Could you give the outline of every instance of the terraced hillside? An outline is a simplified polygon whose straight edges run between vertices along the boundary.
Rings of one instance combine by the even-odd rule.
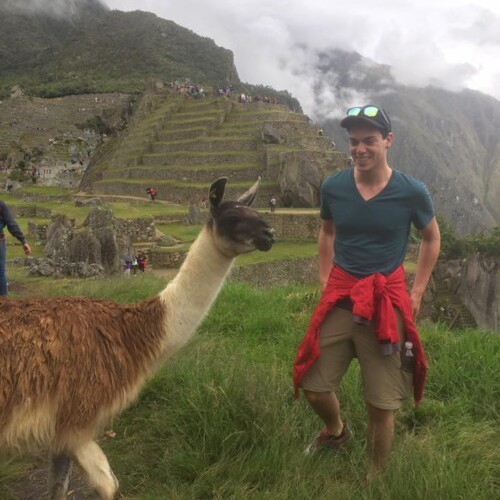
[[[292,112],[286,106],[259,102],[244,104],[238,103],[236,99],[222,97],[195,99],[169,94],[170,95],[145,96],[128,128],[91,167],[81,187],[95,194],[145,196],[146,187],[153,186],[158,190],[158,198],[181,204],[198,201],[206,192],[207,184],[219,176],[229,176],[228,196],[232,196],[253,184],[259,175],[262,181],[258,202],[262,207],[272,194],[280,194],[279,174],[282,155],[294,152],[309,152],[314,163],[314,153],[319,153],[331,160],[332,166],[345,162],[344,156],[333,149],[330,138],[320,136],[316,127],[308,123],[307,117],[301,113]],[[270,141],[264,131],[270,128],[275,130],[275,137]]]

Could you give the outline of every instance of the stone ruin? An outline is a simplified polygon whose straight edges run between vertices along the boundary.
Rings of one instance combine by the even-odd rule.
[[[133,247],[130,237],[121,232],[110,208],[94,207],[81,227],[76,227],[75,220],[62,215],[53,216],[52,220],[47,229],[47,240],[44,250],[44,258],[36,259],[30,259],[29,273],[33,275],[53,276],[89,277],[115,273],[121,271],[124,257],[133,255]]]

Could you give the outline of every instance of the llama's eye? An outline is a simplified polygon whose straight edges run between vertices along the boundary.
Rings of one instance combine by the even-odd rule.
[[[238,223],[239,219],[239,217],[232,215],[234,216],[229,216],[227,220],[228,220],[228,223],[232,225],[236,225]]]

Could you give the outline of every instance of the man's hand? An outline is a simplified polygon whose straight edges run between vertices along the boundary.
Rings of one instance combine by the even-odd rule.
[[[24,252],[26,255],[30,255],[31,253],[31,249],[29,244],[28,243],[24,243],[26,244],[23,244],[23,248]]]

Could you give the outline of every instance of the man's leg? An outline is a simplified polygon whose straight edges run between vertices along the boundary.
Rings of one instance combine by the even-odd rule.
[[[367,435],[367,445],[370,462],[368,481],[382,471],[389,457],[393,440],[395,415],[404,400],[412,394],[412,375],[401,369],[401,352],[395,352],[389,355],[383,355],[380,350],[380,345],[375,335],[364,327],[360,327],[354,335],[356,350],[360,365],[364,391],[364,398],[368,416]],[[405,334],[401,314],[396,310],[400,340],[400,349],[404,346]]]
[[[336,307],[326,317],[320,329],[319,340],[321,355],[305,375],[302,384],[304,395],[315,412],[325,424],[330,434],[336,438],[342,433],[344,426],[340,416],[340,409],[339,402],[334,391],[337,389],[343,376],[347,370],[354,355],[354,348],[351,338],[353,328],[352,315],[350,311]]]
[[[370,467],[367,479],[371,480],[383,470],[386,464],[390,454],[394,432],[394,422],[395,410],[385,410],[377,408],[365,401],[368,415],[367,436],[367,441],[368,453],[370,461]]]
[[[340,406],[337,398],[334,392],[316,392],[304,390],[304,395],[315,412],[323,421],[330,434],[335,437],[339,436],[342,432],[343,428],[343,423],[340,417]]]

